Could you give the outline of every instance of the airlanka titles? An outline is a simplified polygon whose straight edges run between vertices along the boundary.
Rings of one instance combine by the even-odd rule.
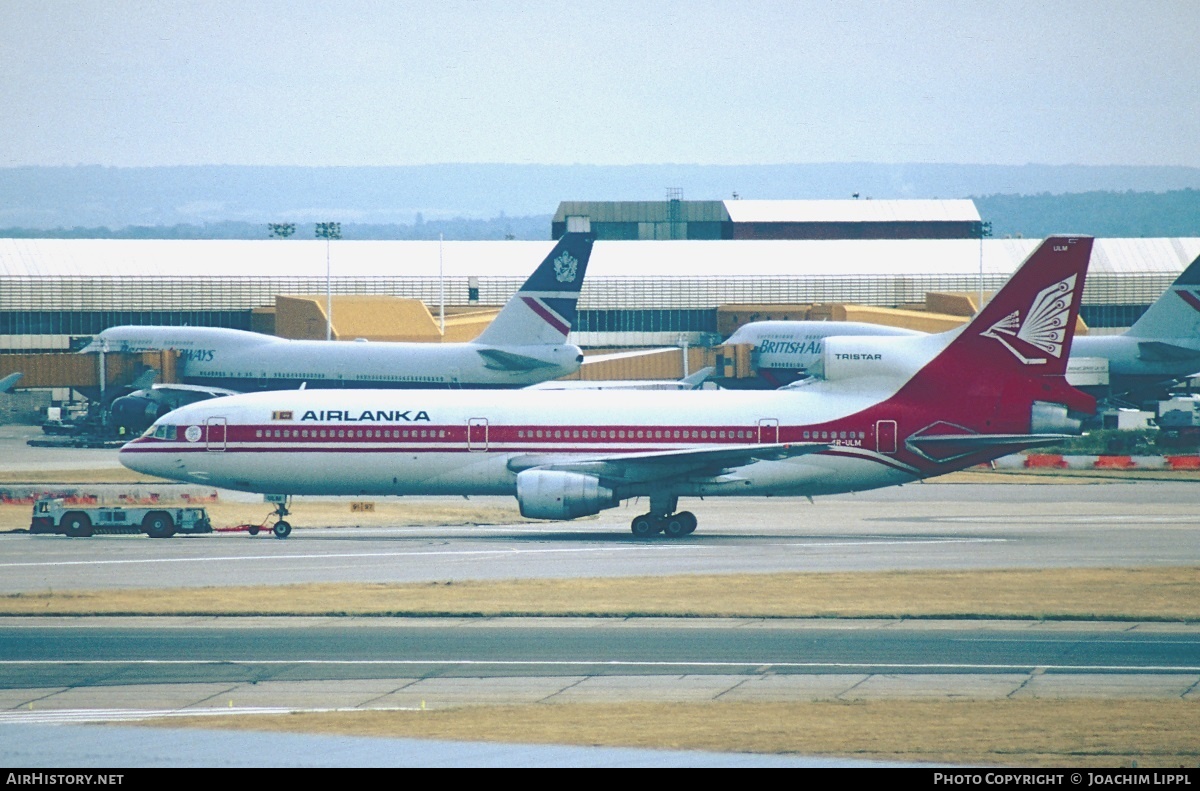
[[[347,410],[326,410],[318,411],[308,410],[303,415],[300,421],[340,422],[430,422],[430,417],[426,411],[408,410],[403,411],[397,410],[392,411],[384,410],[373,411],[369,410],[358,412]]]

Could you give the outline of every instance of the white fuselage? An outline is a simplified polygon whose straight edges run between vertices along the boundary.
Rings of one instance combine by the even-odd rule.
[[[581,364],[582,351],[568,343],[526,346],[509,345],[497,346],[474,343],[359,342],[292,340],[238,330],[215,328],[131,327],[107,329],[85,351],[116,351],[136,353],[170,348],[178,353],[177,374],[182,383],[243,391],[298,389],[302,384],[311,389],[482,387],[521,387],[575,373]],[[538,363],[524,370],[504,370],[482,353],[496,350]]]
[[[835,343],[846,344],[845,339],[858,338],[857,345],[864,349],[902,349],[908,340],[896,345],[895,337],[914,338],[926,337],[926,333],[883,326],[848,322],[785,321],[765,321],[743,325],[726,343],[753,345],[752,365],[757,372],[769,378],[768,384],[775,386],[793,381],[798,374],[825,378],[829,372],[828,348]],[[1103,361],[1106,380],[1111,377],[1112,389],[1119,392],[1142,382],[1156,382],[1173,378],[1184,378],[1200,369],[1200,340],[1195,336],[1176,337],[1160,335],[1144,337],[1127,333],[1120,335],[1074,337],[1067,372],[1068,381],[1081,387],[1086,387],[1086,373],[1097,360]],[[1157,343],[1176,347],[1174,356],[1156,357],[1144,350],[1144,345]],[[1188,349],[1197,350],[1189,356]]]
[[[787,442],[822,442],[833,446],[824,452],[776,461],[756,461],[726,475],[719,469],[669,482],[670,491],[683,495],[812,495],[869,489],[914,480],[933,472],[905,454],[902,439],[877,434],[877,415],[860,413],[878,402],[882,393],[865,388],[830,399],[817,384],[811,392],[743,392],[721,391],[661,392],[550,391],[458,392],[451,391],[259,393],[216,399],[176,410],[119,453],[123,465],[150,474],[238,490],[289,495],[403,495],[408,494],[513,495],[519,469],[561,461]],[[638,480],[631,480],[623,491],[631,496],[642,493]]]

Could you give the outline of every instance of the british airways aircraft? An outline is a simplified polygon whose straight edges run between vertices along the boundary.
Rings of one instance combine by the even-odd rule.
[[[594,240],[592,234],[566,233],[485,330],[473,341],[462,343],[343,342],[292,340],[234,329],[160,326],[118,326],[101,331],[82,352],[135,352],[175,350],[180,354],[178,369],[181,385],[158,385],[114,400],[111,412],[114,422],[139,433],[155,419],[186,403],[247,391],[311,389],[495,388],[521,387],[566,376],[578,370],[584,357],[580,348],[565,341],[577,317],[577,304]]]
[[[1200,260],[1199,256],[1125,333],[1117,335],[1082,336],[1074,339],[1071,353],[1072,359],[1101,358],[1108,362],[1109,386],[1086,388],[1093,395],[1140,400],[1165,394],[1165,388],[1200,371]],[[789,321],[763,321],[744,324],[725,343],[753,345],[752,363],[758,375],[741,386],[777,388],[808,376],[822,377],[826,344],[850,344],[861,351],[877,336],[921,336],[925,334],[914,330],[857,322]],[[724,386],[738,386],[733,382],[724,382]]]
[[[1065,370],[1093,240],[1085,236],[1046,239],[975,319],[952,332],[881,340],[867,353],[845,349],[827,368],[827,379],[791,390],[753,391],[381,391],[297,391],[245,394],[194,404],[167,415],[118,453],[122,464],[139,472],[171,479],[277,496],[282,502],[274,534],[288,535],[286,499],[293,495],[514,495],[525,517],[561,520],[596,514],[632,497],[648,497],[649,511],[632,519],[635,536],[683,536],[696,529],[697,517],[677,508],[680,497],[745,496],[811,496],[873,489],[931,478],[1079,432],[1079,414],[1094,411],[1095,400],[1066,384]]]

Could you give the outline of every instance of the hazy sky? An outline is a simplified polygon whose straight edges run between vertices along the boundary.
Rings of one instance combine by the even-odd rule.
[[[900,162],[1174,165],[1200,166],[1200,3],[1193,0],[997,0],[820,2],[816,0],[639,0],[339,2],[0,0],[0,166],[78,164],[131,166],[189,164],[380,165],[475,162],[570,164]]]

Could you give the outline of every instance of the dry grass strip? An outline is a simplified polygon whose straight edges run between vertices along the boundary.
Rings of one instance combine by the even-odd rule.
[[[566,616],[996,618],[1161,621],[1200,621],[1200,568],[1194,567],[1149,568],[750,574],[620,578],[465,581],[401,584],[315,584],[179,589],[23,593],[0,597],[0,615],[236,615],[365,616]]]
[[[1194,767],[1200,764],[1200,706],[1196,702],[1131,700],[897,701],[856,702],[619,704],[547,704],[420,711],[373,711],[254,716],[204,717],[156,721],[157,726],[214,728],[534,744],[563,744],[821,756],[965,766],[1075,767]]]

